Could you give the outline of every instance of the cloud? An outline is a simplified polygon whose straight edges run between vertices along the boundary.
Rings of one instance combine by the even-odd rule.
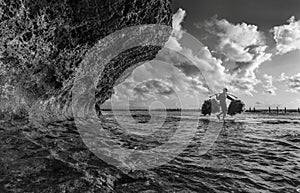
[[[193,88],[189,90],[197,89],[195,90],[198,92],[209,94],[212,90],[218,90],[224,87],[226,83],[226,77],[225,68],[222,64],[222,61],[212,56],[210,50],[206,47],[199,41],[188,34],[184,31],[181,25],[186,15],[186,11],[179,9],[173,17],[173,31],[172,35],[168,41],[165,46],[168,49],[164,49],[158,54],[157,59],[173,65],[177,68],[187,77],[188,83]],[[184,41],[190,42],[188,45]],[[192,47],[197,47],[197,51]]]
[[[179,8],[179,10],[173,15],[172,19],[173,35],[176,39],[181,39],[183,34],[182,25],[181,25],[186,15],[186,13],[183,9]]]
[[[211,20],[207,21],[205,25],[207,32],[218,37],[219,39],[219,43],[217,46],[217,50],[222,53],[230,59],[237,62],[251,62],[256,58],[255,55],[265,50],[265,39],[262,33],[258,31],[258,27],[257,26],[244,23],[234,25],[234,24],[230,23],[225,19],[218,20],[215,16]]]
[[[145,98],[152,97],[166,97],[175,94],[175,93],[171,86],[168,85],[168,83],[157,80],[150,80],[138,84],[134,89],[134,91],[133,95],[136,97],[141,97]]]
[[[190,85],[194,83],[195,76],[198,76],[198,78],[202,83],[207,82],[207,85],[203,84],[202,92],[206,89],[207,94],[211,89],[215,92],[226,86],[233,92],[243,91],[246,94],[251,95],[255,92],[255,86],[260,82],[256,77],[255,70],[259,68],[260,64],[271,58],[272,54],[266,52],[267,48],[264,35],[258,31],[258,27],[254,25],[250,25],[243,23],[235,25],[230,23],[226,20],[218,20],[217,18],[213,18],[204,25],[211,36],[215,36],[218,40],[215,48],[217,53],[221,53],[224,57],[220,59],[213,56],[208,47],[202,45],[196,52],[192,49],[188,48],[187,45],[182,43],[181,38],[186,35],[182,29],[181,22],[183,21],[186,13],[180,8],[173,18],[173,34],[166,46],[166,47],[175,51],[175,53],[167,50],[161,51],[157,57],[167,62],[172,64],[184,73],[191,80]],[[223,63],[228,60],[234,63],[234,67],[231,69],[226,69],[223,65]]]
[[[290,52],[294,50],[299,50],[300,48],[300,20],[296,21],[295,17],[293,15],[287,22],[289,23],[284,25],[279,26],[275,26],[271,31],[273,33],[276,44],[277,54],[284,54]]]
[[[284,82],[286,83],[288,87],[287,92],[298,93],[300,93],[300,73],[296,74],[292,76],[286,76],[285,73],[282,73],[280,78],[279,80]]]
[[[178,51],[182,50],[182,48],[179,42],[177,41],[180,40],[182,38],[184,31],[183,31],[181,23],[182,23],[186,15],[186,12],[182,9],[181,8],[173,15],[172,20],[172,26],[173,30],[171,35],[167,43],[166,42],[166,47],[170,48],[170,49]]]
[[[273,77],[270,75],[265,74],[263,75],[264,81],[264,85],[262,86],[266,89],[265,90],[264,92],[271,95],[276,95],[276,92],[274,92],[278,89],[273,85]]]
[[[230,85],[235,89],[245,91],[246,94],[252,95],[253,92],[256,92],[255,87],[260,81],[256,79],[255,70],[264,62],[270,59],[272,55],[271,53],[267,53],[267,47],[263,33],[259,31],[257,26],[244,23],[237,24],[233,24],[224,19],[219,20],[217,17],[213,17],[212,19],[205,22],[205,26],[206,30],[210,36],[214,36],[217,40],[217,44],[214,49],[215,49],[217,53],[223,55],[223,62],[229,61],[235,65],[228,74]]]
[[[175,68],[176,67],[182,71],[186,76],[191,77],[195,77],[199,76],[199,71],[198,73],[199,69],[195,66],[197,65],[194,65],[186,61],[187,62],[178,63],[180,64],[175,64]]]

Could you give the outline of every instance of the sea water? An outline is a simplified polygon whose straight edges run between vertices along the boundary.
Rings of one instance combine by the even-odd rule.
[[[300,123],[299,114],[295,113],[285,114],[278,114],[247,113],[227,118],[225,123],[218,121],[215,115],[209,116],[201,116],[199,112],[188,111],[176,112],[168,112],[167,115],[161,116],[162,112],[135,111],[130,113],[118,112],[108,112],[104,113],[111,127],[118,128],[118,124],[123,125],[132,132],[131,137],[121,137],[125,147],[141,149],[154,148],[163,143],[171,137],[170,133],[174,135],[176,129],[182,126],[186,128],[181,131],[189,134],[195,125],[197,128],[189,145],[174,159],[170,162],[150,170],[157,174],[157,184],[161,184],[161,190],[165,191],[186,192],[294,192],[300,188]],[[203,155],[199,151],[205,144],[205,135],[210,130],[214,130],[213,137],[217,138],[210,146],[207,152]],[[139,188],[133,184],[127,190]],[[156,136],[154,137],[148,134],[150,130]],[[161,126],[160,116],[165,122]],[[149,116],[154,117],[151,123]],[[182,142],[178,137],[178,143]],[[143,134],[148,136],[146,139]]]
[[[169,162],[141,171],[129,171],[125,173],[111,164],[104,162],[92,153],[83,142],[73,122],[50,123],[46,126],[35,126],[25,121],[16,123],[0,122],[0,192],[62,192],[66,191],[81,192],[199,192],[289,192],[293,193],[300,189],[300,133],[299,114],[285,114],[277,115],[253,113],[246,113],[232,117],[228,117],[225,123],[218,121],[214,115],[207,117],[201,116],[199,112],[189,111],[164,112],[156,111],[103,111],[102,127],[118,141],[123,148],[143,151],[159,147],[166,143],[175,135],[177,144],[183,143],[184,136],[191,136],[187,146],[176,155],[170,154],[172,158]]]

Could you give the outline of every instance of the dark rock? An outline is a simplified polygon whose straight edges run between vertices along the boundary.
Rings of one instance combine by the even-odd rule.
[[[127,27],[148,24],[161,24],[170,26],[172,17],[170,4],[170,0],[151,0],[147,1],[139,0],[100,0],[74,0],[70,1],[44,0],[39,1],[27,0],[23,1],[19,0],[4,0],[0,5],[3,12],[0,22],[0,32],[2,36],[0,44],[0,51],[2,54],[0,60],[3,64],[6,74],[5,81],[13,85],[26,100],[27,104],[34,107],[38,106],[37,101],[41,100],[46,101],[53,96],[57,99],[55,104],[67,105],[72,97],[70,91],[73,85],[75,73],[87,52],[101,39],[118,30]],[[108,65],[98,83],[96,91],[97,104],[100,105],[111,96],[113,86],[116,81],[125,70],[140,62],[153,59],[161,47],[151,46],[135,48],[126,52],[122,53]]]

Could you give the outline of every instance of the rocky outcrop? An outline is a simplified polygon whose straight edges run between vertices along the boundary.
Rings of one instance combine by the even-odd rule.
[[[36,118],[40,116],[44,121],[56,119],[72,119],[72,113],[69,108],[72,96],[71,91],[74,81],[75,73],[79,70],[83,59],[91,48],[100,40],[110,34],[126,27],[151,24],[171,25],[171,15],[170,0],[119,0],[115,1],[107,0],[66,0],[62,1],[50,0],[35,1],[31,0],[3,0],[0,4],[3,13],[0,17],[0,32],[2,36],[0,46],[0,60],[1,67],[4,71],[4,81],[14,86],[32,109],[32,116]],[[111,61],[103,70],[95,91],[97,103],[96,108],[111,96],[114,84],[126,70],[141,62],[154,58],[161,47],[148,45],[133,48],[120,54]]]

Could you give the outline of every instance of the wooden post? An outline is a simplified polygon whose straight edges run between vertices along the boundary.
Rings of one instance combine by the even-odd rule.
[[[287,109],[286,106],[284,110],[285,114],[287,113]]]
[[[271,113],[271,107],[269,107],[269,113]]]
[[[254,106],[253,111],[254,113],[256,110]]]
[[[277,114],[279,114],[279,108],[277,106],[276,109]]]
[[[251,106],[249,109],[249,112],[252,112]]]
[[[300,113],[300,108],[298,108],[298,113]]]

